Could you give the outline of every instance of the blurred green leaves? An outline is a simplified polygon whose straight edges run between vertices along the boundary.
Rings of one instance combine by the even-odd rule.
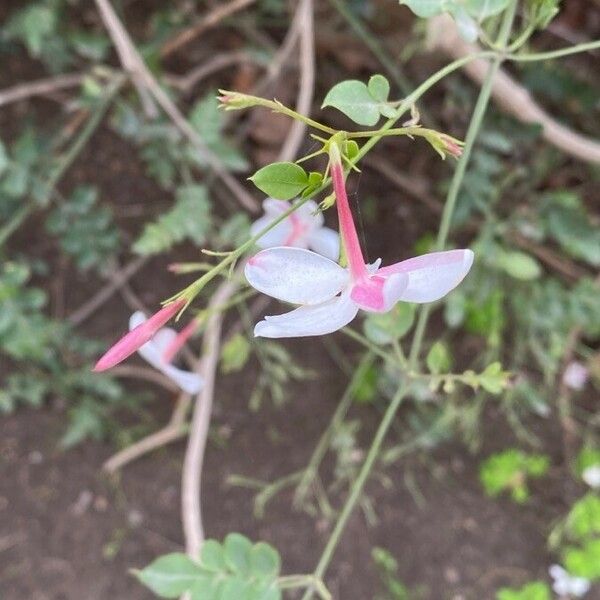
[[[538,478],[543,476],[549,468],[549,457],[538,454],[528,454],[520,450],[512,448],[489,456],[480,466],[479,478],[487,494],[494,497],[505,491],[509,492],[512,499],[519,504],[528,500],[529,494],[527,483],[527,478]]]
[[[198,562],[183,554],[175,553],[160,557],[144,569],[135,573],[139,580],[160,598],[176,598],[187,592],[192,600],[279,600],[281,596],[277,581],[281,567],[280,557],[276,549],[264,542],[253,543],[240,533],[229,533],[223,543],[213,540],[205,540]]]
[[[155,222],[145,225],[143,232],[133,246],[134,251],[141,255],[151,255],[160,253],[168,250],[176,244],[185,240],[189,240],[197,245],[203,244],[212,225],[208,195],[205,187],[200,185],[185,185],[178,188],[176,192],[175,204],[171,209],[163,213]]]

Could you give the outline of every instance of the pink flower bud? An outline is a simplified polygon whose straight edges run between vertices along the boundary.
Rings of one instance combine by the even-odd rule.
[[[189,339],[196,332],[201,322],[196,318],[191,321],[173,340],[167,347],[164,352],[162,358],[165,363],[171,363],[174,358]]]
[[[165,306],[142,324],[135,328],[124,336],[105,353],[98,361],[93,370],[95,372],[101,372],[111,368],[122,362],[152,338],[158,330],[162,327],[182,309],[186,302],[186,299],[180,299]]]
[[[449,154],[457,158],[461,156],[463,151],[462,148],[457,141],[453,138],[444,134],[440,135],[440,137],[444,145],[444,150]]]

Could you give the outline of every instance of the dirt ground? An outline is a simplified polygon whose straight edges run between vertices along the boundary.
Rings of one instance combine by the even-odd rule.
[[[64,419],[62,411],[49,408],[39,411],[24,411],[0,421],[0,587],[2,600],[68,600],[145,599],[151,597],[126,570],[143,566],[159,554],[183,549],[179,505],[180,472],[184,446],[180,442],[127,466],[119,481],[108,481],[100,472],[101,463],[114,450],[106,444],[86,443],[66,453],[55,449]],[[369,555],[374,544],[388,549],[399,561],[399,576],[409,587],[422,589],[415,597],[445,600],[492,598],[499,585],[521,583],[532,577],[543,577],[552,558],[544,552],[547,525],[565,509],[561,499],[560,470],[554,470],[549,483],[534,490],[532,503],[519,508],[507,500],[486,499],[477,480],[477,461],[463,447],[445,446],[428,459],[415,457],[402,461],[388,472],[394,483],[392,490],[373,482],[367,487],[379,521],[371,528],[359,512],[352,518],[326,582],[336,598],[351,600],[372,598],[380,583]],[[208,536],[220,538],[233,529],[273,543],[283,553],[285,573],[309,572],[328,535],[329,524],[291,510],[291,492],[285,490],[268,505],[265,519],[256,521],[252,514],[252,492],[225,484],[229,475],[237,474],[269,481],[302,468],[342,389],[339,373],[332,363],[321,378],[295,390],[284,410],[247,413],[244,392],[253,373],[227,378],[218,385],[218,408],[213,427],[231,433],[224,447],[209,445],[203,481],[203,506]],[[503,428],[494,426],[492,413],[484,453],[506,446],[510,434]],[[328,355],[317,347],[307,355],[309,366],[323,365]],[[166,414],[164,400],[155,404],[157,418]],[[414,476],[409,487],[407,474]]]

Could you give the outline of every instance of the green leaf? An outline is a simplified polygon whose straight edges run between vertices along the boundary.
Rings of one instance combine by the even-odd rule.
[[[240,152],[226,137],[224,133],[225,121],[224,112],[220,110],[215,90],[211,90],[200,100],[193,107],[189,117],[190,122],[198,132],[206,145],[232,171],[245,171],[248,167],[247,160]],[[189,147],[188,158],[202,166],[206,166],[205,162],[194,147]]]
[[[501,588],[496,594],[496,600],[551,600],[551,591],[549,587],[545,582],[539,581],[535,581],[527,584],[520,588]]]
[[[499,394],[507,387],[510,375],[508,372],[503,371],[502,366],[500,362],[494,362],[487,366],[482,373],[478,375],[479,384],[488,392],[492,394]]]
[[[203,244],[211,227],[210,206],[206,187],[197,185],[188,185],[179,187],[176,193],[175,205],[167,212],[163,214],[153,223],[146,225],[142,234],[133,246],[135,252],[142,255],[150,255],[159,253],[169,249],[174,245],[188,238],[197,245]]]
[[[431,373],[436,374],[446,373],[451,369],[452,359],[447,345],[441,341],[436,341],[432,346],[426,357],[426,363],[428,368]]]
[[[379,102],[383,103],[388,101],[390,90],[390,85],[388,80],[381,74],[376,74],[371,77],[367,85],[370,96]]]
[[[584,539],[600,533],[600,497],[590,492],[576,502],[572,507],[567,517],[566,522],[567,528],[572,536],[579,539]]]
[[[475,18],[479,21],[482,21],[488,18],[504,11],[507,7],[510,1],[511,0],[465,0],[464,4],[466,12],[471,16]]]
[[[250,557],[250,562],[251,572],[255,575],[261,578],[267,578],[272,579],[276,578],[279,574],[281,566],[281,562],[279,554],[276,549],[264,542],[259,542],[253,546]]]
[[[541,210],[546,231],[562,248],[566,253],[578,260],[582,260],[595,267],[600,266],[600,230],[593,223],[580,198],[575,194],[568,192],[555,192],[546,196],[541,206]]]
[[[226,581],[218,576],[205,575],[199,578],[190,589],[190,600],[221,600],[221,595]]]
[[[502,251],[496,258],[496,264],[508,274],[513,277],[520,280],[528,281],[539,278],[542,272],[539,264],[536,259],[525,253],[518,251]]]
[[[278,162],[266,166],[257,171],[253,176],[249,178],[258,188],[270,197],[282,200],[289,200],[299,195],[309,184],[309,177],[305,170],[297,164],[289,162]]]
[[[460,36],[465,40],[472,43],[476,41],[479,35],[479,29],[477,24],[473,18],[468,14],[462,6],[456,5],[450,12],[455,21]]]
[[[388,344],[404,336],[412,327],[414,320],[416,308],[414,304],[408,303],[397,303],[393,309],[386,313],[369,313],[363,323],[363,329],[367,338],[374,343],[380,345]]]
[[[237,334],[224,344],[221,354],[221,368],[224,373],[236,372],[242,369],[245,365],[250,355],[251,346],[246,337],[241,334]]]
[[[499,453],[494,454],[487,458],[481,465],[479,473],[480,480],[487,494],[494,497],[505,491],[509,491],[513,500],[522,503],[528,499],[527,477],[538,478],[544,475],[550,466],[548,456],[536,454],[527,454],[517,449],[511,448]]]
[[[160,557],[141,571],[134,573],[140,581],[157,595],[163,598],[176,598],[190,589],[204,574],[202,568],[183,553],[172,553]]]
[[[575,576],[593,580],[600,577],[600,536],[586,541],[581,547],[568,547],[564,552],[563,557],[564,565],[568,572]]]
[[[417,16],[423,18],[430,18],[443,12],[448,4],[453,4],[453,1],[448,2],[448,0],[400,0],[400,4],[404,4]]]
[[[252,547],[252,543],[244,536],[238,533],[229,533],[224,540],[225,556],[225,560],[228,567],[235,573],[247,575],[251,572],[250,563],[250,558]]]
[[[335,108],[343,113],[356,123],[365,126],[373,126],[377,124],[380,119],[379,101],[372,96],[367,86],[363,82],[356,80],[346,80],[335,85],[328,93],[323,101],[322,108],[329,107]]]
[[[201,564],[205,569],[213,571],[224,571],[226,568],[224,548],[218,541],[210,539],[206,539],[202,545],[201,550],[201,555],[200,560]]]

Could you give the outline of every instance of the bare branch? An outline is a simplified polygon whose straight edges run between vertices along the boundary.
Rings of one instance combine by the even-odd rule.
[[[492,95],[501,108],[522,122],[541,125],[544,139],[564,152],[583,161],[600,164],[600,142],[584,136],[570,129],[557,121],[537,104],[528,91],[505,71],[500,68],[493,82]],[[441,50],[452,58],[461,58],[479,52],[481,49],[464,41],[459,35],[453,20],[445,15],[430,20],[430,46],[432,50]],[[473,80],[481,84],[485,78],[490,66],[486,60],[478,59],[465,64],[464,69]]]
[[[0,106],[2,106],[35,96],[41,96],[53,93],[59,90],[76,87],[82,84],[85,77],[84,74],[73,73],[20,84],[4,90],[0,91]]]

